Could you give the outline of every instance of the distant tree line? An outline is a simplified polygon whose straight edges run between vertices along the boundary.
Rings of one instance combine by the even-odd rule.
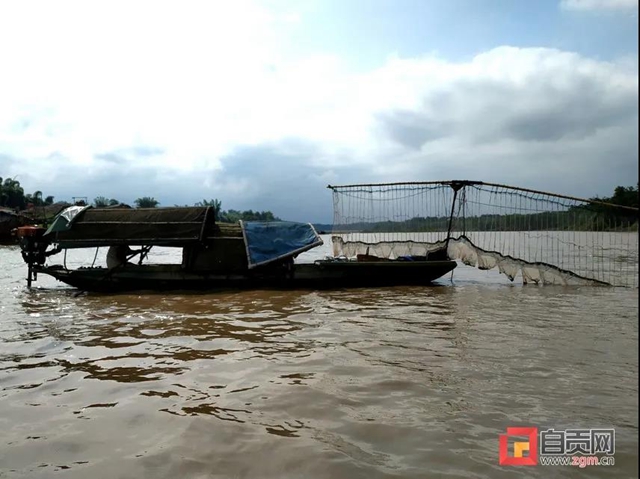
[[[116,206],[121,204],[119,200],[115,199],[111,199],[103,196],[99,196],[95,198],[93,202],[93,206],[97,207],[101,207]]]
[[[10,178],[4,179],[0,176],[0,206],[14,209],[23,210],[31,205],[36,206],[44,206],[54,204],[54,196],[49,196],[43,197],[43,193],[40,191],[25,194],[24,189],[17,180]]]
[[[270,211],[258,211],[248,210],[242,211],[231,209],[227,210],[223,210],[221,201],[218,199],[212,199],[208,200],[204,199],[195,203],[194,206],[205,207],[213,207],[216,221],[221,222],[229,222],[234,223],[240,220],[247,221],[282,221],[277,217]],[[145,197],[137,198],[134,202],[135,206],[139,208],[157,208],[161,203],[153,197]],[[122,205],[122,203],[116,199],[99,196],[94,199],[93,205],[97,207],[105,207]]]
[[[159,201],[152,197],[148,197],[144,196],[146,197],[137,198],[134,202],[137,208],[154,208],[160,205]]]
[[[44,197],[42,192],[38,190],[32,193],[26,193],[18,180],[10,178],[4,179],[0,176],[0,206],[17,210],[25,210],[31,206],[40,207],[54,204],[54,196],[48,196]],[[216,221],[234,223],[240,220],[249,221],[281,221],[270,211],[259,211],[247,210],[243,211],[231,209],[222,211],[222,205],[220,200],[216,199],[206,200],[196,202],[194,206],[211,206],[215,208]],[[118,199],[101,196],[96,196],[91,204],[96,207],[111,207],[123,205]],[[137,198],[134,203],[137,208],[154,208],[159,206],[160,202],[153,197],[145,196]],[[83,199],[74,203],[83,206],[87,204]]]
[[[639,200],[639,184],[634,187],[632,186],[627,187],[621,186],[616,187],[614,191],[614,195],[610,197],[605,197],[601,198],[597,197],[590,198],[591,201],[601,202],[630,207],[638,208]]]
[[[609,206],[606,204],[618,205],[628,207],[638,208],[638,187],[629,187],[617,186],[614,191],[614,195],[610,197],[596,197],[590,198],[591,203],[575,207],[576,209],[589,211],[609,216],[629,215],[628,210],[620,209]]]
[[[205,200],[195,203],[194,206],[209,207],[214,207],[216,221],[234,223],[240,220],[245,221],[281,221],[281,219],[277,217],[270,211],[257,211],[249,210],[241,211],[232,209],[226,210],[222,210],[222,205],[219,199]]]

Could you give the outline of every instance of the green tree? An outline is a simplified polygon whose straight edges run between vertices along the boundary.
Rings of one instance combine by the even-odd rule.
[[[270,211],[257,211],[249,210],[241,211],[230,209],[229,211],[220,211],[220,221],[234,223],[240,220],[247,221],[281,221],[281,219],[277,217]]]
[[[109,206],[116,206],[120,204],[120,201],[116,199],[110,199],[109,202]]]
[[[225,222],[234,223],[235,223],[242,219],[242,214],[241,212],[236,210],[230,209],[230,210],[222,212],[221,215],[221,221]]]
[[[48,195],[44,200],[44,204],[46,205],[50,205],[54,203],[54,196]]]
[[[612,203],[619,205],[633,207],[638,208],[638,193],[639,195],[638,187],[628,186],[630,187],[617,186],[614,191],[614,195],[608,200]]]
[[[157,207],[160,203],[155,198],[151,197],[142,197],[135,200],[135,203],[138,208],[153,208]]]
[[[93,203],[95,207],[105,207],[109,205],[109,199],[103,196],[99,196],[94,199]]]
[[[38,190],[33,193],[32,198],[32,199],[34,206],[42,206],[44,203],[41,191]]]
[[[214,207],[215,217],[216,221],[222,221],[221,218],[222,209],[221,208],[221,201],[217,199],[213,199],[209,200],[204,199],[200,202],[196,202],[194,206],[207,207]]]
[[[2,206],[19,209],[24,209],[28,204],[32,204],[37,207],[38,207],[53,203],[53,195],[43,199],[43,192],[38,190],[31,194],[25,194],[20,182],[11,178],[6,178],[3,180],[0,176],[0,206]]]
[[[24,202],[26,206],[32,205],[35,206],[39,206],[39,197],[36,195],[41,192],[37,192],[33,194],[28,194],[24,195]]]
[[[18,208],[23,209],[26,205],[24,191],[20,184],[20,182],[11,178],[6,178],[2,183],[2,188],[0,193],[0,197],[2,201],[2,206],[13,208]]]

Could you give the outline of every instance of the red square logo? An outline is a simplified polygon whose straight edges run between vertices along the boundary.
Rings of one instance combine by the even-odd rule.
[[[508,427],[506,433],[499,436],[499,465],[528,466],[537,465],[538,461],[538,444],[537,440],[538,432],[537,427]],[[513,452],[509,454],[509,437],[523,437],[527,436],[526,440],[515,441],[513,444]]]

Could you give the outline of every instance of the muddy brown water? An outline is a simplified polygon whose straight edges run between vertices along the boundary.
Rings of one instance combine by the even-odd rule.
[[[434,286],[324,291],[254,291],[207,294],[81,294],[42,275],[32,290],[25,289],[25,268],[16,247],[0,247],[0,478],[379,478],[638,477],[638,289],[512,285],[497,274],[461,267]],[[506,467],[498,465],[498,435],[517,425],[557,428],[616,428],[615,466],[578,468],[564,466]],[[93,251],[76,259],[93,260]]]

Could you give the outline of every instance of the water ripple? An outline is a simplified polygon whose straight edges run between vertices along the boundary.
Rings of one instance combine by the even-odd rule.
[[[0,450],[0,477],[124,477],[322,477],[572,477],[571,468],[508,470],[497,465],[497,437],[508,425],[529,424],[544,427],[616,427],[616,469],[593,468],[578,471],[581,477],[637,477],[638,311],[636,290],[516,287],[470,281],[427,288],[362,289],[353,291],[231,292],[216,294],[80,295],[44,279],[30,292],[18,284],[22,274],[15,250],[0,250],[12,270],[0,279],[3,295],[0,304],[0,398],[3,434]]]

